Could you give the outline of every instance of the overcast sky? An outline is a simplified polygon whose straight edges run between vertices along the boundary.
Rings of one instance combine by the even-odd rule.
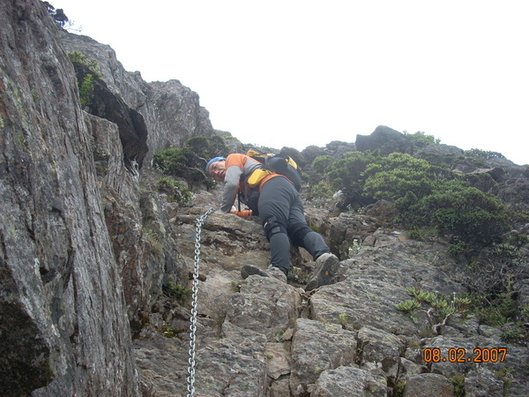
[[[441,1],[411,0],[265,0],[153,0],[149,1],[51,0],[52,6],[63,9],[81,33],[112,47],[127,71],[139,71],[146,81],[175,79],[199,94],[201,105],[208,110],[214,128],[229,131],[241,141],[279,148],[286,146],[302,149],[310,145],[323,146],[333,140],[354,142],[357,134],[370,134],[379,124],[410,133],[421,131],[440,139],[445,144],[500,152],[517,164],[528,164],[529,108],[529,28],[526,0],[447,0]]]

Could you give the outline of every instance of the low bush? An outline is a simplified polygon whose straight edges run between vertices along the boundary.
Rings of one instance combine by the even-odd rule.
[[[435,226],[441,234],[449,236],[464,243],[476,246],[485,246],[500,240],[502,235],[506,232],[508,223],[507,211],[501,201],[492,195],[485,193],[474,187],[465,186],[462,182],[456,180],[441,182],[433,189],[432,193],[418,200],[417,204],[405,209],[401,207],[402,212],[410,214],[408,218],[421,225],[428,225]]]

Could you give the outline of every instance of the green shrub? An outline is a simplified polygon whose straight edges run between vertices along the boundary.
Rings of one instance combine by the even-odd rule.
[[[88,58],[86,55],[78,51],[75,51],[68,54],[69,57],[72,63],[81,65],[86,66],[91,73],[96,77],[100,79],[102,78],[102,73],[99,65],[96,60]]]
[[[180,148],[170,147],[172,148],[163,149],[155,153],[153,157],[153,165],[165,175],[182,178],[186,180],[190,186],[205,184],[207,188],[212,185],[211,179],[206,176],[204,168],[205,160],[197,155],[188,148]]]
[[[366,179],[363,192],[377,199],[381,199],[396,200],[405,196],[410,193],[418,199],[430,193],[433,186],[433,181],[430,164],[424,160],[418,159],[408,154],[400,153],[393,153],[368,166],[365,171]]]
[[[162,288],[165,295],[173,298],[180,303],[184,303],[191,297],[192,291],[191,289],[185,286],[178,284],[175,282],[170,281]]]
[[[201,160],[190,150],[186,148],[181,148],[172,147],[160,150],[155,153],[153,159],[153,165],[165,174],[178,176],[182,176],[184,169],[191,167],[196,167]]]
[[[324,175],[328,170],[335,160],[332,156],[326,155],[321,155],[316,157],[312,163],[312,169],[316,172],[322,175]]]
[[[185,142],[183,147],[171,147],[159,150],[153,155],[153,166],[166,175],[182,178],[186,180],[191,187],[198,185],[206,185],[209,189],[213,184],[212,180],[205,174],[205,166],[209,158],[216,156],[227,154],[227,149],[222,137],[214,135],[210,137],[196,136]]]
[[[382,199],[393,201],[398,212],[393,220],[412,230],[412,235],[422,238],[427,238],[423,231],[435,229],[438,234],[449,237],[455,244],[451,249],[452,255],[457,255],[472,247],[486,246],[500,240],[507,228],[508,219],[504,204],[493,195],[467,185],[445,167],[431,165],[428,161],[403,153],[392,153],[383,157],[368,153],[353,151],[345,154],[339,160],[326,155],[317,156],[312,164],[313,170],[325,175],[324,181],[330,184],[331,191],[341,190],[343,194],[342,206],[355,208]],[[419,134],[414,137],[424,143],[436,143],[434,139]],[[489,177],[483,177],[481,181],[485,185],[489,184]],[[317,185],[320,190],[323,185]]]
[[[94,79],[93,74],[89,73],[84,76],[82,81],[79,85],[80,102],[82,106],[88,106],[92,100]]]
[[[454,257],[456,257],[461,254],[465,253],[468,248],[466,244],[465,243],[461,241],[456,240],[452,242],[451,242],[448,249],[450,255]]]
[[[346,153],[343,157],[332,162],[327,169],[326,175],[334,191],[341,190],[344,195],[344,206],[356,207],[373,202],[372,198],[367,197],[363,194],[364,176],[364,172],[367,166],[374,161],[377,156],[367,153],[356,151]]]
[[[80,98],[80,102],[82,106],[88,106],[92,103],[93,95],[94,83],[96,79],[100,80],[102,79],[102,75],[100,67],[96,60],[91,59],[81,52],[75,51],[68,54],[71,61],[75,68]]]
[[[440,139],[436,138],[432,135],[429,135],[423,132],[419,131],[418,132],[411,134],[404,132],[405,136],[410,140],[415,150],[416,149],[426,147],[426,146],[434,144],[438,144],[440,143]]]
[[[439,183],[431,194],[420,199],[416,206],[413,206],[407,211],[414,214],[414,222],[435,226],[441,234],[452,236],[465,243],[480,246],[484,246],[500,240],[501,236],[507,229],[507,214],[504,206],[498,198],[472,187],[466,186],[457,180]]]
[[[433,238],[437,237],[438,234],[436,229],[431,227],[414,227],[410,229],[408,234],[411,239],[422,241],[428,241],[432,239]]]
[[[218,156],[222,156],[227,155],[228,150],[223,138],[217,135],[211,136],[196,136],[189,139],[184,143],[184,147],[188,149],[196,155],[206,161],[213,157]],[[204,167],[206,163],[204,161],[203,165]]]
[[[513,298],[512,293],[507,292],[500,294],[494,298],[494,306],[487,301],[484,301],[486,297],[474,297],[474,303],[475,311],[481,323],[493,326],[502,326],[514,318],[517,312],[517,307],[516,302]]]
[[[334,193],[331,187],[329,181],[323,180],[318,183],[309,187],[309,196],[311,200],[330,200]]]
[[[500,152],[486,151],[474,148],[469,150],[465,151],[465,155],[475,159],[482,159],[486,160],[497,159],[505,159],[505,155],[504,157]]]

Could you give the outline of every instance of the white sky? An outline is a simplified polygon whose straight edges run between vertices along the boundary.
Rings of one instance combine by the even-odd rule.
[[[102,0],[49,0],[55,8],[61,8],[84,34],[112,47],[127,71],[140,71],[146,81],[175,79],[199,94],[201,105],[208,110],[214,128],[229,131],[241,141],[279,148],[287,146],[301,150],[310,145],[323,146],[333,140],[354,142],[357,134],[370,134],[379,124],[410,133],[421,131],[440,139],[442,143],[466,149],[475,148],[500,152],[517,164],[529,164],[529,156],[525,145],[529,130],[529,25],[526,0],[415,0],[185,0],[116,1]]]

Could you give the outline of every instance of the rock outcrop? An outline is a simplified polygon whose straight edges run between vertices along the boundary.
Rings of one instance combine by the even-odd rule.
[[[82,395],[139,395],[136,369],[132,360],[130,328],[126,314],[120,272],[114,257],[104,217],[104,212],[97,183],[90,135],[81,110],[73,67],[58,40],[57,29],[42,5],[35,1],[7,1],[0,8],[0,151],[0,211],[2,219],[0,230],[0,394],[7,396],[33,395],[37,396]]]
[[[436,389],[439,395],[458,396],[456,390],[465,390],[467,396],[503,396],[504,390],[511,396],[525,396],[529,387],[529,373],[526,368],[527,348],[500,340],[501,330],[481,325],[474,316],[465,317],[455,314],[445,322],[420,309],[413,317],[396,308],[410,297],[409,289],[434,292],[449,299],[465,290],[457,278],[457,264],[449,254],[445,244],[411,241],[401,233],[379,227],[363,215],[329,218],[328,234],[337,224],[346,229],[364,223],[364,231],[357,234],[358,243],[340,263],[340,282],[306,293],[296,276],[306,271],[314,271],[314,263],[303,253],[287,284],[270,277],[251,276],[242,281],[239,271],[242,264],[253,263],[265,270],[267,263],[266,243],[253,220],[241,220],[229,215],[214,214],[209,217],[202,229],[201,254],[202,262],[199,301],[196,394],[202,396],[385,396],[389,395],[428,396]],[[135,352],[144,389],[155,395],[166,396],[184,394],[187,363],[187,333],[183,331],[172,338],[161,338],[152,320],[135,342]],[[206,207],[181,211],[176,220],[187,237],[178,243],[180,252],[185,256],[193,255],[191,231],[195,217],[205,211]],[[446,357],[449,348],[465,349],[465,362],[424,363],[421,352],[438,346]],[[506,360],[480,364],[472,361],[475,346],[507,349]],[[236,239],[249,249],[242,250]],[[166,308],[165,319],[172,321]]]
[[[358,151],[377,151],[381,154],[386,155],[395,151],[406,153],[412,153],[412,146],[408,139],[401,133],[386,126],[379,126],[369,135],[357,135],[355,143]]]
[[[209,118],[209,112],[200,105],[198,94],[183,85],[177,80],[147,83],[142,78],[139,72],[132,73],[126,71],[116,57],[115,51],[107,45],[102,44],[86,36],[72,34],[62,30],[59,37],[63,46],[68,53],[81,53],[89,60],[97,62],[102,79],[106,84],[111,93],[122,100],[133,110],[142,115],[148,131],[147,144],[149,150],[146,154],[145,163],[149,165],[153,155],[157,150],[171,146],[179,146],[189,138],[196,135],[209,136],[215,133]]]
[[[122,98],[112,93],[102,79],[92,73],[88,66],[78,62],[74,62],[76,73],[77,81],[90,81],[89,93],[83,102],[86,102],[84,107],[91,114],[109,121],[117,125],[122,148],[124,164],[129,171],[137,174],[143,163],[148,150],[146,142],[148,134],[146,125],[142,115],[133,109],[129,108]]]

